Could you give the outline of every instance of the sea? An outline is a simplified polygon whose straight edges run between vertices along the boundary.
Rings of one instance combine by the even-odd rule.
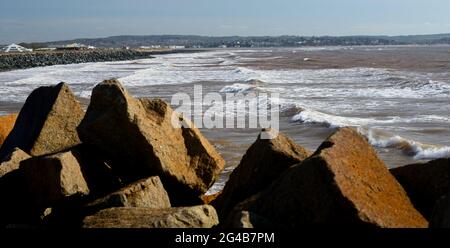
[[[31,92],[39,86],[52,85],[62,82],[68,83],[80,101],[87,107],[93,87],[103,80],[113,78],[119,79],[134,97],[161,98],[169,102],[175,94],[182,92],[193,96],[194,85],[202,85],[203,94],[214,92],[224,96],[228,93],[277,93],[279,98],[271,103],[279,107],[280,130],[301,145],[313,151],[331,134],[339,127],[351,126],[356,128],[376,150],[388,168],[450,156],[450,46],[359,46],[353,47],[260,48],[206,49],[201,52],[157,55],[153,58],[128,61],[59,65],[0,72],[0,115],[18,112]],[[224,185],[230,173],[238,164],[244,153],[257,138],[260,128],[200,128],[203,133],[222,155],[228,164],[217,183],[211,188],[210,193],[218,192]]]

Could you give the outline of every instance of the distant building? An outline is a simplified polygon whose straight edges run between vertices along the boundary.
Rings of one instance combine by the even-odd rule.
[[[57,49],[55,48],[50,47],[47,47],[43,48],[38,48],[33,51],[53,51]]]
[[[79,43],[72,43],[63,46],[57,47],[57,50],[82,50],[89,49],[93,49],[96,47],[89,46]]]
[[[9,45],[2,48],[1,51],[4,52],[8,53],[11,52],[32,52],[32,49],[29,49],[19,45],[13,43]]]
[[[168,47],[171,49],[184,49],[185,47],[186,46],[172,45]]]
[[[151,45],[149,46],[141,46],[138,48],[143,49],[159,49],[163,47],[160,45]]]
[[[65,48],[87,48],[87,46],[83,44],[79,43],[73,43],[65,45]]]

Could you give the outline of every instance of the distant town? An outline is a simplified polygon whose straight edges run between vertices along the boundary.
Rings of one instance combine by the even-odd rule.
[[[315,46],[350,46],[373,45],[417,45],[450,44],[450,34],[436,34],[434,35],[389,36],[344,36],[340,37],[328,36],[312,36],[308,37],[304,36],[266,36],[244,37],[239,36],[219,37],[184,35],[160,35],[138,36],[115,36],[103,38],[67,40],[63,41],[23,43],[19,41],[14,44],[7,45],[7,44],[1,46],[3,52],[13,51],[15,52],[60,50],[79,50],[101,48],[147,49],[172,49],[195,48],[218,48],[261,47],[292,47]]]

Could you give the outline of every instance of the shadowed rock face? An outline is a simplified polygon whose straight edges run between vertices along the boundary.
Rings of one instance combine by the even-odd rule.
[[[433,228],[450,228],[450,192],[449,192],[437,200],[432,212],[430,220],[430,227]]]
[[[383,227],[425,227],[429,224],[412,205],[403,189],[391,174],[364,138],[351,128],[342,128],[328,138],[311,157],[301,163],[290,168],[266,190],[248,199],[237,206],[234,211],[248,210],[264,217],[278,225],[286,227],[295,227],[313,225],[353,225]]]
[[[298,145],[282,133],[278,133],[277,137],[273,139],[261,139],[261,133],[258,137],[256,141],[252,144],[243,157],[239,165],[235,168],[230,177],[222,192],[212,204],[216,208],[221,219],[225,219],[228,214],[234,207],[238,203],[266,188],[286,170],[293,165],[301,162],[312,154],[310,152]]]
[[[10,114],[12,115],[0,116],[0,147],[1,147],[3,143],[13,128],[17,117],[17,114]]]
[[[403,187],[414,205],[427,219],[430,218],[434,207],[437,201],[443,196],[450,192],[450,158],[443,158],[424,163],[412,164],[396,168],[389,170]]]
[[[79,145],[69,150],[55,154],[31,158],[21,162],[20,170],[27,197],[29,198],[29,205],[33,206],[36,210],[40,211],[46,208],[74,208],[86,201],[88,201],[104,195],[118,189],[122,186],[120,180],[116,177],[108,166],[102,159],[92,152],[90,148],[83,145]]]
[[[33,158],[22,162],[20,167],[24,176],[28,193],[31,198],[33,206],[37,209],[44,209],[58,203],[63,200],[73,196],[85,196],[89,194],[89,188],[80,166],[76,158],[73,153],[69,151],[69,152],[60,153],[50,156]]]
[[[86,228],[170,228],[209,228],[218,224],[218,218],[216,212],[212,206],[206,205],[201,205],[201,206],[170,208],[161,209],[141,208],[111,208],[102,210],[95,214],[87,217],[83,221],[83,227]]]
[[[137,99],[132,98],[117,80],[109,80],[97,85],[93,91],[90,104],[85,117],[78,128],[79,135],[83,143],[91,145],[108,156],[112,166],[121,176],[125,182],[132,182],[153,175],[159,175],[174,205],[180,205],[200,196],[212,185],[224,167],[224,160],[194,126],[191,122],[172,110],[169,105],[161,100]],[[177,124],[186,124],[181,128],[173,128],[172,123],[172,116]]]
[[[27,99],[17,118],[16,122],[13,129],[5,141],[0,150],[0,160],[7,156],[17,147],[33,156],[38,156],[58,152],[67,149],[80,143],[76,129],[84,115],[82,108],[71,91],[65,83],[61,83],[55,86],[45,87],[41,87],[33,91]]]
[[[28,159],[30,156],[21,150],[16,148],[10,155],[6,157],[4,162],[0,163],[0,193],[1,197],[0,212],[0,227],[5,224],[8,224],[12,222],[19,223],[26,223],[30,222],[29,208],[28,207],[29,203],[25,192],[23,179],[21,171],[19,170],[21,161]]]

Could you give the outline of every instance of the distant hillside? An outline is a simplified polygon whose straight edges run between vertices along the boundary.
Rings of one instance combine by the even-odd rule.
[[[450,34],[436,34],[432,35],[389,36],[344,36],[340,37],[330,36],[322,36],[318,37],[310,36],[255,36],[243,37],[239,36],[217,37],[186,35],[152,35],[138,36],[132,35],[90,39],[80,39],[40,43],[45,46],[54,45],[62,45],[72,43],[81,43],[98,47],[121,47],[126,46],[133,47],[157,45],[166,46],[173,45],[191,47],[217,47],[221,46],[234,47],[296,47],[300,46],[349,45],[384,45],[429,44],[450,44]]]
[[[449,44],[450,36],[450,34],[434,34],[430,35],[417,35],[397,36],[393,36],[389,38],[391,39],[400,42],[410,43],[423,44],[436,44],[440,43]]]

